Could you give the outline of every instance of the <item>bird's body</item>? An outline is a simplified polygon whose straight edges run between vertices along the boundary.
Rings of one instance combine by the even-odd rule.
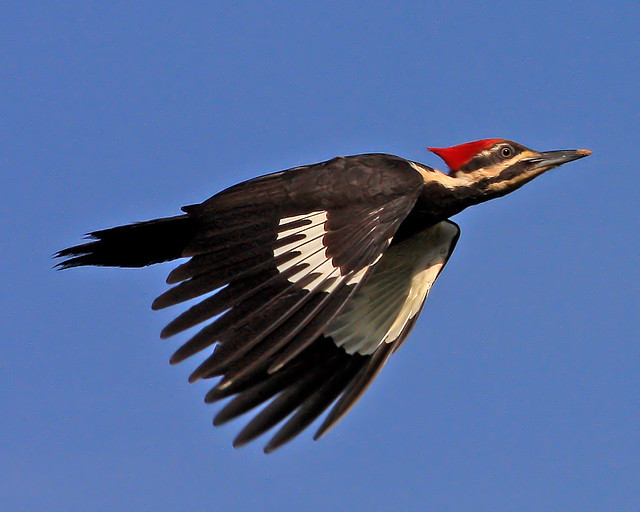
[[[585,150],[539,153],[507,140],[490,139],[443,149],[432,149],[450,165],[450,174],[393,155],[371,154],[341,157],[256,178],[224,190],[200,204],[183,208],[185,215],[92,232],[93,241],[58,252],[64,268],[84,265],[138,267],[180,258],[191,258],[171,272],[166,282],[175,285],[152,303],[156,310],[199,297],[200,301],[177,317],[161,332],[164,338],[208,322],[172,356],[172,364],[217,344],[212,354],[192,373],[191,380],[222,376],[205,398],[208,402],[236,395],[213,419],[217,425],[268,402],[233,442],[236,446],[248,442],[288,417],[266,447],[269,452],[298,434],[336,400],[315,437],[319,437],[344,416],[410,332],[433,283],[452,253],[459,236],[459,227],[447,219],[469,206],[509,193],[550,168],[590,154]]]

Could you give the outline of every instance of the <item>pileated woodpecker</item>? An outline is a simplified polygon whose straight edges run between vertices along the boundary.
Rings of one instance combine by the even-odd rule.
[[[216,347],[192,374],[189,381],[222,376],[205,397],[207,403],[234,396],[213,419],[216,426],[269,402],[236,437],[234,446],[244,445],[288,417],[264,449],[268,453],[293,438],[335,402],[314,438],[322,436],[350,410],[389,358],[409,335],[432,285],[452,253],[459,236],[459,226],[447,219],[468,207],[509,193],[550,169],[591,154],[589,150],[537,152],[505,139],[486,139],[447,148],[428,148],[444,160],[451,171],[447,174],[419,163],[386,154],[367,154],[338,158],[259,177],[226,189],[200,204],[183,207],[184,214],[89,233],[93,241],[57,252],[60,268],[83,266],[141,267],[180,258],[190,258],[168,274],[167,284],[175,285],[152,302],[154,311],[199,297],[199,301],[163,328],[162,339],[199,325],[199,329],[170,359],[175,364],[217,343]]]

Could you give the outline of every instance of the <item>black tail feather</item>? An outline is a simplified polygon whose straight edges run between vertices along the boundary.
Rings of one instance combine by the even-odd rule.
[[[93,232],[88,235],[89,242],[62,250],[56,253],[53,257],[66,259],[55,266],[60,269],[82,266],[139,267],[176,259],[182,257],[183,251],[194,238],[197,231],[197,221],[188,214],[174,217],[165,218],[131,224]]]

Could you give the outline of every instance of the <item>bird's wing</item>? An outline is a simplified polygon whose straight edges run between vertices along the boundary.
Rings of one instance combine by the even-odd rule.
[[[369,357],[368,370],[363,372],[359,381],[354,381],[342,395],[319,429],[316,438],[321,436],[347,413],[366,389],[392,352],[396,351],[408,336],[416,321],[433,284],[446,264],[456,245],[460,231],[458,225],[450,221],[443,221],[389,248],[375,267],[345,306],[328,326],[323,334],[349,354]]]
[[[433,284],[452,252],[459,235],[459,227],[451,221],[444,221],[414,235],[398,244],[392,245],[384,254],[380,261],[341,311],[327,327],[325,334],[331,337],[336,345],[344,348],[347,353],[369,355],[375,352],[382,343],[394,344],[400,339],[406,336],[407,330],[419,314]]]
[[[371,334],[365,350],[350,350],[354,342],[339,337],[340,349],[332,339],[331,322],[346,322],[356,314],[343,309],[384,255],[397,229],[413,207],[422,187],[422,178],[405,161],[381,154],[335,159],[325,163],[266,176],[237,185],[196,206],[184,209],[200,223],[198,233],[182,255],[192,258],[169,274],[168,282],[177,284],[153,302],[156,309],[207,295],[163,329],[164,338],[211,320],[173,355],[172,362],[178,362],[217,342],[214,352],[192,373],[191,380],[223,375],[222,380],[207,394],[207,402],[236,394],[235,398],[216,416],[215,423],[222,423],[276,397],[240,434],[234,444],[244,444],[294,412],[295,423],[274,439],[268,449],[278,446],[303,429],[341,394],[340,409],[346,409],[361,393],[387,359],[396,340],[403,338],[417,313],[414,307],[404,308],[411,315],[390,327],[391,332],[376,344]]]
[[[321,437],[344,416],[362,395],[391,355],[407,337],[417,318],[432,285],[451,255],[459,235],[459,228],[455,223],[445,221],[390,247],[344,307],[322,331],[312,344],[287,366],[273,374],[264,374],[234,390],[236,397],[223,408],[214,420],[217,425],[223,423],[279,395],[255,417],[236,438],[235,445],[241,445],[253,439],[290,415],[264,449],[272,451],[293,438],[310,424],[337,399],[336,403],[316,433],[315,438]],[[207,397],[207,401],[213,401],[231,393],[214,388]]]

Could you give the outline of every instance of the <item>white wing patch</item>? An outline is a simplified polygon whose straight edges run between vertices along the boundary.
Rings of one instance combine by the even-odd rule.
[[[456,224],[444,221],[388,249],[370,276],[329,326],[325,335],[332,337],[336,345],[343,347],[347,353],[372,354],[381,343],[392,343],[401,336],[409,324],[420,311],[430,289],[445,263],[452,249],[452,243],[459,233]]]
[[[300,251],[299,255],[277,266],[279,272],[283,272],[299,263],[304,263],[308,265],[288,278],[290,282],[297,282],[311,273],[318,273],[317,277],[310,282],[305,284],[304,289],[314,291],[322,287],[324,291],[331,293],[342,281],[338,278],[343,277],[339,267],[333,263],[332,259],[327,257],[326,252],[327,248],[324,244],[324,236],[327,232],[325,227],[328,217],[326,211],[317,211],[306,214],[282,218],[279,223],[282,230],[278,233],[277,242],[293,235],[297,235],[292,241],[274,249],[274,257],[293,251]],[[349,284],[357,284],[362,278],[369,267],[366,267],[349,278]],[[332,281],[328,286],[324,286],[330,278]]]

